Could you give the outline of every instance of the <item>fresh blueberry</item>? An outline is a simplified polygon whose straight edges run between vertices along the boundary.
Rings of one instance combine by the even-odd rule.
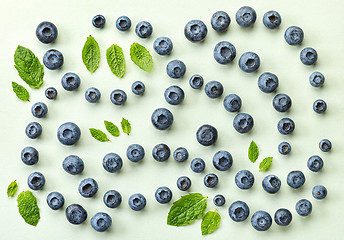
[[[277,88],[279,84],[279,82],[278,78],[275,74],[268,72],[264,72],[266,73],[261,74],[258,79],[258,86],[261,91],[265,93],[270,93],[274,92]]]
[[[122,105],[126,102],[127,98],[127,97],[126,93],[122,90],[118,89],[114,90],[113,90],[110,95],[110,99],[113,104],[118,105]]]
[[[174,85],[169,87],[165,90],[164,95],[166,102],[172,105],[177,105],[181,103],[184,99],[184,91],[178,86]]]
[[[311,65],[315,64],[318,58],[318,55],[315,49],[308,47],[306,48],[304,48],[300,53],[300,59],[303,64],[307,65]]]
[[[186,148],[180,147],[179,147],[174,151],[173,155],[174,159],[178,162],[184,162],[188,159],[189,155],[189,154]]]
[[[183,77],[186,71],[186,67],[184,63],[182,61],[178,60],[172,60],[167,64],[166,71],[169,77],[176,79]]]
[[[281,142],[278,146],[278,150],[280,154],[285,155],[289,154],[291,150],[291,145],[287,142]]]
[[[281,182],[279,178],[277,176],[273,175],[268,175],[263,179],[262,184],[263,189],[267,192],[273,194],[279,191],[279,190],[281,186]]]
[[[45,94],[46,98],[50,99],[48,100],[52,100],[56,99],[57,95],[57,91],[54,87],[50,87],[45,90]]]
[[[64,204],[64,198],[62,194],[58,192],[51,192],[47,197],[47,199],[46,200],[48,205],[51,209],[56,210],[60,209]]]
[[[130,196],[128,202],[130,208],[135,211],[139,211],[146,207],[146,198],[141,194],[137,193]]]
[[[68,72],[62,77],[61,82],[63,88],[68,91],[72,91],[77,89],[80,85],[81,82],[79,76],[77,74],[70,72]]]
[[[68,155],[64,160],[62,165],[64,170],[68,173],[72,175],[77,175],[82,173],[84,169],[84,164],[83,160],[79,157],[75,155]]]
[[[50,43],[55,41],[58,35],[58,31],[56,26],[52,23],[47,21],[44,21],[39,24],[36,29],[36,35],[39,41],[40,41],[45,44]]]
[[[87,218],[87,212],[81,205],[77,204],[70,204],[66,209],[66,217],[69,222],[77,225],[83,223]]]
[[[272,223],[272,219],[270,215],[270,214],[265,211],[258,211],[254,213],[251,218],[251,225],[258,231],[265,231],[269,229],[271,227]]]
[[[172,114],[168,109],[164,108],[159,108],[153,111],[151,118],[151,121],[154,127],[158,129],[159,130],[165,130],[169,128],[172,124],[174,119]]]
[[[250,7],[246,6],[244,6],[239,9],[236,14],[236,20],[239,26],[240,25],[242,27],[249,27],[253,25],[255,23],[256,19],[256,13],[254,9]]]
[[[250,211],[248,206],[245,202],[241,201],[234,201],[230,206],[228,211],[231,219],[236,222],[241,222],[247,219],[248,216]]]
[[[46,67],[51,70],[54,70],[60,68],[63,64],[63,57],[62,53],[55,49],[51,49],[46,52],[43,57],[43,62]]]
[[[184,30],[184,34],[187,39],[192,42],[198,42],[204,40],[207,34],[207,30],[208,32],[206,25],[200,20],[190,20],[185,26]]]
[[[131,144],[127,149],[126,154],[128,159],[133,162],[138,162],[142,160],[144,158],[145,154],[144,148],[141,145],[137,144]]]
[[[98,185],[96,181],[92,178],[87,178],[83,180],[82,180],[79,185],[78,190],[81,195],[82,196],[86,198],[90,198],[94,196],[97,193],[98,189]]]
[[[281,226],[285,226],[289,225],[292,220],[292,216],[291,212],[287,209],[282,208],[280,209],[279,209],[275,212],[274,219],[277,225]]]
[[[164,204],[170,202],[172,198],[172,191],[167,187],[163,186],[161,187],[160,187],[156,190],[155,195],[155,199],[160,203]]]
[[[247,73],[250,73],[256,71],[260,66],[260,59],[258,55],[256,53],[252,52],[244,52],[246,53],[242,54],[239,60],[239,66],[241,70]]]
[[[205,163],[203,159],[199,158],[196,158],[192,160],[190,166],[192,171],[196,173],[200,173],[204,171],[205,167]]]
[[[110,216],[106,213],[102,212],[98,212],[92,217],[90,221],[91,225],[95,230],[99,232],[103,232],[109,229],[112,224],[112,220]]]
[[[131,25],[131,20],[126,16],[123,16],[119,17],[116,21],[116,28],[121,31],[128,31],[126,30],[130,29]]]
[[[96,88],[94,87],[90,87],[92,88],[88,88],[85,93],[85,98],[88,102],[93,103],[94,103],[98,102],[101,96],[101,95],[100,91]]]
[[[316,172],[320,171],[323,167],[324,164],[322,158],[316,155],[312,156],[308,159],[307,164],[308,167],[311,171]]]
[[[217,44],[216,45],[213,52],[214,59],[219,63],[222,64],[227,64],[233,61],[236,56],[236,48],[230,42],[226,41],[222,41]]]
[[[220,171],[225,171],[232,167],[233,161],[233,159],[230,153],[226,151],[221,150],[221,151],[216,152],[213,157],[213,164],[216,169]]]
[[[287,28],[284,35],[285,41],[290,45],[297,45],[302,43],[304,37],[304,33],[302,29],[296,26],[291,26]]]
[[[214,205],[220,207],[224,205],[226,201],[224,196],[219,194],[217,195],[213,198],[213,201]]]
[[[122,168],[123,163],[121,158],[118,154],[114,153],[109,153],[105,155],[103,159],[103,166],[105,170],[111,173],[114,173],[118,171]]]
[[[223,86],[220,82],[216,81],[209,81],[205,86],[205,91],[206,95],[210,98],[218,98],[222,96],[223,92]]]
[[[28,186],[33,190],[38,190],[42,189],[45,184],[45,178],[43,174],[39,172],[34,172],[30,174],[28,178]]]
[[[273,99],[273,107],[279,112],[285,112],[289,110],[292,104],[292,101],[290,97],[286,94],[277,94]]]
[[[122,201],[122,197],[120,193],[118,191],[114,190],[110,190],[106,192],[103,197],[103,201],[107,207],[111,208],[115,208],[119,207]]]
[[[314,72],[310,75],[309,80],[310,84],[314,87],[319,87],[323,86],[324,82],[325,82],[325,78],[323,74],[319,72]]]
[[[48,109],[46,105],[42,102],[38,102],[34,104],[33,105],[31,109],[32,115],[37,118],[42,118],[48,113]]]
[[[312,205],[310,201],[306,199],[303,199],[299,200],[296,204],[295,208],[297,213],[301,216],[307,216],[311,214],[312,210]]]
[[[217,175],[212,173],[208,174],[204,177],[204,185],[209,188],[213,188],[217,185],[219,180],[218,179]]]
[[[221,32],[226,31],[231,22],[231,20],[229,16],[226,12],[222,11],[218,11],[214,13],[211,18],[211,22],[212,28],[216,31]]]
[[[209,146],[215,143],[218,137],[218,133],[216,129],[213,126],[206,124],[204,125],[203,125],[197,130],[196,134],[196,138],[199,143],[204,146]]]
[[[153,31],[153,27],[152,26],[149,22],[145,21],[140,21],[136,26],[135,31],[138,37],[139,36],[141,38],[146,38],[150,37]]]
[[[162,143],[163,144],[158,144],[155,146],[154,147],[152,151],[152,155],[155,160],[161,162],[166,161],[170,156],[170,149],[167,145]]]
[[[42,131],[42,126],[37,122],[32,122],[28,124],[25,130],[26,135],[30,138],[32,139],[36,139],[37,138],[41,135]]]
[[[182,176],[178,178],[177,181],[177,185],[178,189],[182,190],[180,191],[185,191],[189,189],[191,186],[191,182],[190,178],[189,178],[185,176]]]
[[[288,174],[287,179],[287,184],[291,187],[295,189],[299,188],[303,186],[305,182],[305,178],[304,174],[300,171],[296,170],[298,171],[292,171]]]
[[[21,160],[27,165],[33,165],[37,163],[39,159],[39,155],[38,151],[34,148],[29,146],[30,147],[25,147],[21,152]]]
[[[241,189],[249,189],[253,186],[254,182],[254,176],[250,171],[246,170],[242,170],[238,172],[235,177],[235,182],[237,186]]]
[[[324,113],[327,109],[327,105],[325,101],[321,99],[316,100],[313,104],[313,110],[317,113]]]
[[[80,139],[81,133],[80,128],[74,123],[70,122],[66,122],[59,127],[57,131],[57,135],[59,142],[65,145],[72,145],[76,143]]]
[[[204,81],[202,76],[197,74],[196,74],[192,76],[189,81],[189,85],[194,89],[200,89],[203,85]]]
[[[326,187],[325,187],[322,185],[318,185],[314,186],[312,190],[312,194],[314,198],[319,200],[324,199],[327,195],[327,191]]]
[[[103,28],[106,22],[106,20],[104,16],[99,14],[99,15],[94,16],[92,20],[92,23],[94,27],[99,28]]]
[[[276,28],[277,27],[281,24],[281,18],[280,14],[276,11],[271,10],[271,11],[266,12],[263,17],[263,23],[267,28],[272,29]]]
[[[233,120],[233,126],[236,131],[240,133],[246,133],[250,131],[253,127],[254,125],[254,121],[251,115],[250,115],[246,113],[238,113]]]
[[[277,127],[279,132],[284,135],[287,135],[292,133],[293,132],[295,128],[295,124],[293,120],[289,118],[282,118],[278,123]]]
[[[160,55],[165,55],[170,54],[173,48],[173,45],[171,39],[167,37],[160,37],[156,39],[153,44],[153,47],[156,53]]]
[[[228,112],[238,112],[240,109],[242,104],[241,99],[238,95],[234,94],[228,94],[224,99],[223,104],[225,108]]]
[[[319,142],[319,147],[321,151],[326,152],[330,151],[332,147],[332,145],[331,141],[327,139],[324,139]]]
[[[139,81],[135,81],[132,85],[131,88],[132,92],[137,95],[143,95],[145,91],[145,84],[144,86],[143,82]]]

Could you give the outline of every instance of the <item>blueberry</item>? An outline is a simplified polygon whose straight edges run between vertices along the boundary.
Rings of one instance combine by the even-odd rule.
[[[295,208],[297,213],[301,216],[307,216],[311,214],[312,210],[312,205],[310,201],[306,199],[303,199],[299,200],[296,204]]]
[[[248,206],[245,202],[241,201],[234,201],[230,206],[228,211],[231,219],[236,222],[241,222],[247,219],[248,216],[250,211]]]
[[[289,225],[292,220],[292,216],[291,212],[287,209],[282,208],[280,209],[279,209],[275,212],[274,219],[277,225],[281,226],[285,226]]]
[[[154,147],[152,151],[152,155],[155,160],[161,162],[166,161],[170,156],[170,149],[167,145],[162,143],[163,144],[158,144],[155,146]]]
[[[184,99],[184,91],[178,86],[174,85],[169,87],[165,90],[164,95],[166,102],[172,105],[177,105],[181,103]]]
[[[233,159],[230,153],[226,151],[219,151],[215,153],[213,157],[213,164],[216,169],[220,171],[225,171],[232,167],[233,161]]]
[[[26,135],[30,138],[33,139],[35,139],[39,137],[40,135],[41,137],[42,130],[42,126],[37,122],[32,122],[28,124],[25,130]]]
[[[33,172],[28,176],[28,180],[27,181],[29,187],[33,190],[38,190],[42,189],[45,184],[45,178],[43,174],[39,172]]]
[[[289,118],[282,118],[278,123],[277,127],[279,132],[284,135],[287,135],[292,133],[293,132],[295,128],[295,124],[293,120]]]
[[[188,159],[189,155],[189,154],[186,148],[180,147],[179,147],[174,151],[173,155],[174,159],[178,162],[184,162]]]
[[[319,147],[321,151],[326,152],[330,151],[332,148],[332,144],[330,140],[326,139],[322,139],[319,143]]]
[[[88,88],[85,92],[85,98],[88,102],[93,103],[94,103],[98,102],[101,96],[101,95],[100,91],[96,88],[94,87],[90,87],[92,88]]]
[[[312,194],[314,198],[319,200],[324,199],[327,195],[327,189],[322,185],[318,185],[314,186],[312,190]]]
[[[34,148],[29,146],[30,147],[25,147],[21,152],[21,160],[27,165],[33,165],[37,163],[39,159],[39,155],[38,151]]]
[[[290,97],[286,94],[277,94],[273,99],[273,107],[279,112],[285,112],[289,110],[292,104],[292,101]]]
[[[80,85],[81,82],[79,76],[77,74],[70,72],[68,72],[62,77],[61,82],[63,88],[68,91],[72,91],[77,89]]]
[[[324,82],[325,82],[325,78],[323,74],[319,72],[314,72],[310,75],[309,80],[310,84],[314,87],[319,87],[323,86]]]
[[[46,105],[42,102],[38,102],[34,104],[33,105],[31,109],[31,112],[34,117],[38,118],[42,118],[48,113],[48,109]]]
[[[241,99],[238,95],[234,94],[228,94],[224,99],[223,104],[225,108],[228,112],[238,112],[240,109],[242,104]]]
[[[185,25],[184,30],[184,34],[187,39],[192,42],[198,42],[204,40],[207,34],[207,30],[208,32],[206,25],[200,20],[191,20]]]
[[[62,165],[64,170],[68,173],[72,175],[77,175],[82,173],[84,169],[84,164],[83,160],[79,157],[75,155],[68,155],[64,160]]]
[[[196,138],[199,143],[204,146],[209,146],[215,143],[218,137],[218,133],[215,127],[211,126],[212,125],[204,124],[206,125],[202,125],[197,131],[196,134]]]
[[[236,14],[236,20],[239,26],[240,25],[242,27],[249,27],[253,25],[255,23],[256,19],[256,13],[254,9],[250,7],[246,6],[244,6],[239,9]]]
[[[39,41],[40,41],[45,44],[50,43],[55,41],[58,35],[58,31],[56,26],[52,23],[47,21],[44,21],[39,24],[36,29],[36,35]]]
[[[289,154],[291,150],[291,145],[287,142],[281,142],[278,146],[278,150],[280,154],[285,155]]]
[[[281,24],[281,18],[280,14],[276,11],[271,10],[271,11],[266,12],[263,17],[263,23],[267,28],[272,29],[276,28],[277,27]]]
[[[191,186],[191,182],[190,178],[189,178],[185,176],[182,176],[178,178],[177,181],[177,185],[178,189],[182,190],[180,191],[185,191],[189,189]]]
[[[275,74],[268,72],[264,72],[266,73],[261,74],[258,79],[258,86],[261,91],[265,93],[270,93],[274,92],[277,88],[279,84],[279,82],[278,78]]]
[[[200,173],[204,171],[205,167],[205,163],[203,159],[199,158],[196,158],[192,160],[190,166],[192,171],[196,173]]]
[[[222,96],[223,92],[223,86],[220,82],[216,81],[209,81],[205,86],[205,91],[206,95],[210,98],[218,98]]]
[[[65,145],[72,145],[76,143],[80,139],[81,133],[80,128],[74,123],[70,122],[66,122],[59,127],[57,131],[57,135],[59,142]]]
[[[96,181],[92,178],[87,178],[83,180],[79,183],[78,190],[81,195],[82,196],[86,198],[90,198],[94,196],[97,193],[98,189],[98,185]]]
[[[132,85],[131,88],[132,92],[137,95],[143,95],[145,91],[145,86],[143,82],[139,81],[135,81]]]
[[[270,214],[265,211],[258,211],[254,213],[251,218],[251,225],[258,231],[265,231],[269,229],[271,227],[272,223],[272,219],[270,215]]]
[[[47,199],[46,200],[48,205],[51,209],[56,210],[60,209],[64,204],[64,198],[62,194],[58,192],[51,192],[47,197]]]
[[[118,191],[114,190],[110,190],[106,192],[103,197],[103,201],[107,207],[111,208],[115,208],[119,207],[122,201],[122,197],[120,193]]]
[[[57,95],[57,91],[56,88],[52,87],[50,87],[45,90],[45,94],[46,98],[50,99],[48,100],[52,100],[56,99]]]
[[[238,187],[238,188],[243,189],[249,189],[253,186],[254,182],[254,176],[250,171],[246,170],[242,170],[238,172],[235,177],[235,182]]]
[[[263,179],[262,184],[263,189],[267,192],[273,194],[279,191],[279,190],[281,186],[281,182],[279,178],[277,176],[273,175],[268,175]]]
[[[116,21],[116,28],[121,31],[126,31],[130,29],[131,25],[131,20],[126,16],[123,16],[119,17]]]
[[[170,54],[173,48],[173,45],[171,39],[167,37],[160,37],[156,39],[153,44],[153,47],[156,53],[160,55],[165,55]]]
[[[128,202],[130,208],[135,211],[139,211],[146,207],[146,198],[141,194],[137,193],[130,196]]]
[[[77,225],[83,223],[87,218],[87,212],[81,205],[77,204],[70,204],[66,209],[66,217],[69,222]]]
[[[222,64],[227,64],[233,61],[236,56],[236,48],[230,42],[226,41],[222,41],[217,44],[216,45],[213,52],[214,59],[219,63]]]
[[[126,93],[122,90],[118,89],[114,90],[113,90],[110,95],[110,99],[113,104],[118,105],[122,105],[126,102],[127,98],[127,97]]]
[[[306,48],[304,48],[300,53],[300,59],[303,64],[307,65],[311,65],[315,64],[318,58],[318,55],[315,49],[308,47]]]
[[[213,198],[213,201],[214,205],[220,207],[224,205],[226,201],[224,196],[219,194],[217,195]]]
[[[149,22],[145,21],[140,21],[136,26],[135,31],[138,37],[139,36],[141,38],[146,38],[150,37],[153,31],[153,27],[152,26]]]
[[[186,67],[184,63],[182,61],[178,60],[172,60],[167,64],[166,71],[169,77],[176,79],[183,77],[186,71]]]
[[[63,64],[63,57],[62,53],[55,49],[50,49],[44,54],[43,58],[43,62],[46,67],[51,70],[54,70],[60,68]]]
[[[122,161],[121,157],[118,154],[114,153],[109,153],[105,155],[103,159],[103,166],[105,170],[111,173],[114,173],[120,170],[121,169],[123,164]]]
[[[218,179],[217,175],[212,173],[208,174],[204,177],[204,185],[209,188],[213,188],[217,185],[219,180]]]
[[[172,114],[168,109],[164,108],[159,108],[153,111],[151,118],[151,121],[154,127],[158,129],[159,130],[165,130],[169,128],[172,124],[174,119]]]
[[[327,105],[325,101],[321,99],[316,100],[313,104],[313,110],[317,113],[324,113],[327,109]]]
[[[91,225],[95,230],[99,232],[103,232],[109,229],[112,224],[112,220],[110,216],[106,213],[102,212],[98,212],[92,217],[90,221]]]
[[[204,81],[202,76],[197,74],[196,74],[192,76],[189,81],[189,85],[194,89],[200,89],[203,85]]]
[[[251,115],[250,115],[246,113],[238,113],[233,120],[233,126],[236,131],[240,133],[246,133],[250,131],[253,127],[254,125],[254,121]]]
[[[94,16],[92,20],[92,23],[94,27],[99,28],[103,28],[106,22],[106,20],[104,16],[99,14],[99,15]]]
[[[308,159],[307,164],[308,167],[311,171],[316,172],[320,171],[323,167],[324,164],[322,158],[316,155],[312,156]]]
[[[241,70],[247,73],[250,73],[256,71],[260,66],[260,59],[258,55],[256,53],[252,52],[244,52],[246,53],[242,54],[240,58],[238,63]]]
[[[304,37],[304,33],[302,29],[296,26],[291,26],[287,28],[284,35],[285,41],[290,45],[297,45],[302,43]]]
[[[137,144],[131,144],[127,149],[126,154],[127,158],[131,161],[134,162],[138,162],[142,160],[144,158],[145,154],[144,148],[141,145]]]
[[[214,13],[211,18],[211,22],[212,28],[216,31],[221,32],[226,31],[231,22],[231,20],[229,16],[226,12],[222,11],[218,11]]]
[[[163,186],[161,187],[160,187],[156,190],[155,195],[155,199],[160,203],[164,204],[170,202],[172,198],[172,191],[167,187]]]
[[[304,174],[300,171],[292,171],[288,174],[287,179],[287,184],[291,187],[295,189],[299,188],[303,186],[305,182],[305,178]]]

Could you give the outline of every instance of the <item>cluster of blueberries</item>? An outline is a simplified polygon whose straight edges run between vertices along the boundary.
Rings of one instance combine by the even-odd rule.
[[[59,127],[57,131],[58,140],[65,145],[73,145],[80,139],[81,133],[80,129],[75,123],[67,122]],[[198,42],[204,40],[208,31],[206,26],[201,20],[192,20],[186,24],[184,31],[186,38],[192,42]],[[236,50],[233,44],[223,40],[214,47],[214,59],[221,64],[229,64],[236,56]],[[167,108],[158,108],[152,113],[151,120],[154,127],[160,130],[168,129],[173,124],[173,115]],[[204,146],[209,146],[215,143],[218,137],[218,133],[215,127],[205,124],[200,127],[196,134],[197,141]],[[39,40],[44,43],[52,43],[57,37],[57,29],[55,25],[49,22],[43,22],[36,28],[36,34]],[[260,65],[259,56],[253,52],[246,52],[239,58],[239,66],[241,70],[248,73],[256,71]],[[244,201],[235,201],[229,207],[229,217],[237,222],[245,221],[249,215],[249,207]],[[273,93],[278,86],[278,77],[274,74],[267,72],[260,75],[258,79],[258,86],[263,93]],[[256,22],[256,11],[250,7],[245,6],[239,9],[236,14],[236,21],[242,27],[250,27]],[[71,204],[66,209],[66,218],[73,224],[81,224],[87,219],[87,211],[78,204]],[[74,154],[65,158],[62,165],[64,170],[68,173],[74,175],[80,174],[84,169],[84,163],[82,159]],[[233,120],[233,127],[240,133],[246,133],[251,130],[254,124],[252,116],[246,113],[238,113]],[[264,231],[270,228],[272,221],[270,214],[264,211],[258,211],[252,215],[251,222],[255,230]],[[213,158],[213,166],[220,171],[226,171],[232,167],[233,159],[228,151],[217,151]],[[230,17],[226,12],[218,11],[211,17],[211,24],[214,30],[221,32],[226,31],[231,21]],[[115,153],[109,153],[103,157],[103,166],[106,171],[114,173],[120,170],[123,165],[122,158]],[[48,69],[56,69],[61,67],[63,63],[63,55],[53,48],[44,55],[43,62]],[[98,183],[92,178],[86,178],[79,183],[78,191],[85,198],[93,197],[98,192]],[[167,102],[172,105],[179,105],[184,100],[184,91],[178,86],[169,86],[163,94]],[[112,219],[107,213],[99,212],[92,217],[91,224],[96,231],[105,231],[112,225]],[[235,183],[241,189],[250,189],[254,183],[254,176],[249,170],[240,170],[235,177]],[[187,70],[185,64],[179,60],[173,60],[168,63],[166,69],[168,75],[172,78],[182,78]],[[284,36],[287,43],[291,45],[297,45],[302,42],[304,34],[300,27],[292,26],[287,29]],[[265,191],[272,194],[278,192],[281,186],[281,181],[276,175],[267,175],[262,182],[262,186]],[[172,41],[166,37],[159,37],[154,42],[154,50],[160,55],[165,55],[171,53],[173,46]],[[291,106],[292,102],[289,96],[285,94],[277,94],[273,99],[273,107],[280,112],[287,112]],[[66,73],[62,78],[61,82],[64,89],[70,91],[77,89],[81,83],[78,75],[74,73]],[[144,158],[145,154],[144,148],[138,144],[131,144],[127,149],[126,155],[131,162],[139,162]],[[155,160],[161,162],[166,161],[171,155],[170,147],[163,143],[155,146],[152,151],[152,155]],[[104,194],[103,201],[110,208],[116,208],[121,204],[122,200],[121,194],[115,190],[109,190]],[[235,94],[229,94],[224,99],[223,103],[226,110],[230,112],[238,112],[241,107],[241,98]],[[25,147],[21,153],[21,160],[28,165],[35,165],[38,161],[39,155],[37,150],[32,147]],[[217,81],[210,81],[205,86],[205,94],[211,98],[220,98],[223,93],[223,85]],[[291,171],[287,177],[287,184],[291,187],[296,189],[301,187],[305,182],[305,175],[300,171]],[[273,29],[281,25],[281,17],[277,11],[268,11],[263,18],[263,23],[268,28]],[[36,190],[42,189],[46,181],[42,173],[34,172],[28,176],[28,184],[31,189]],[[288,226],[292,219],[292,214],[288,209],[280,208],[274,215],[275,222],[281,226]],[[146,205],[146,198],[139,192],[129,197],[128,202],[130,208],[136,211],[142,210]],[[60,209],[64,204],[64,196],[57,192],[51,192],[47,197],[47,204],[54,210]],[[279,133],[286,135],[294,132],[295,124],[291,118],[282,118],[277,125]],[[300,56],[301,62],[309,66],[317,61],[317,52],[311,48],[306,48],[301,51]],[[172,192],[166,185],[156,189],[155,198],[160,203],[169,203],[172,198]],[[153,29],[150,23],[143,21],[137,24],[135,31],[140,38],[148,38],[152,33]],[[296,203],[296,212],[302,216],[308,216],[312,210],[312,203],[304,198]],[[38,138],[42,132],[42,126],[37,122],[30,122],[26,128],[26,135],[33,139]],[[128,97],[124,91],[118,89],[111,92],[110,99],[115,105],[123,105]],[[43,118],[48,112],[47,106],[41,102],[33,104],[31,111],[34,117]],[[313,156],[308,159],[308,168],[315,173],[323,168],[323,160],[318,156]],[[123,15],[117,19],[116,24],[117,30],[126,31],[132,26],[129,18]],[[88,88],[85,93],[86,100],[92,103],[97,102],[101,95],[97,88]],[[196,158],[191,161],[190,166],[193,172],[200,173],[205,170],[205,161],[200,158]],[[189,156],[187,149],[180,147],[173,152],[174,159],[178,162],[185,162]],[[204,176],[204,185],[212,189],[217,185],[219,180],[217,174],[211,173]],[[312,86],[321,88],[325,79],[322,73],[314,72],[309,79]],[[327,189],[321,185],[316,185],[311,192],[315,199],[324,199],[327,194]],[[177,179],[177,187],[182,191],[188,190],[191,186],[191,180],[186,176],[182,176]],[[194,89],[200,89],[203,85],[204,79],[197,74],[190,77],[189,84]],[[143,82],[137,81],[132,86],[133,93],[139,95],[144,94],[145,88]],[[98,15],[93,18],[92,23],[97,29],[105,26],[105,16]],[[313,106],[315,112],[322,113],[326,110],[327,106],[324,100],[317,100]],[[330,140],[324,139],[319,142],[320,149],[324,152],[330,151],[332,147]],[[290,143],[282,142],[278,147],[280,153],[284,155],[291,151]],[[217,206],[223,206],[226,201],[224,196],[220,194],[213,197],[213,203]],[[56,88],[47,88],[45,94],[48,99],[55,99],[57,95]]]

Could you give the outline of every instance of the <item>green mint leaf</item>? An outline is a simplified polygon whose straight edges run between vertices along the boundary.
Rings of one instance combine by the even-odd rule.
[[[257,160],[259,155],[259,151],[258,147],[254,141],[252,140],[249,147],[248,152],[248,157],[253,163]]]
[[[214,212],[210,211],[208,211],[205,215],[202,220],[201,227],[202,235],[206,235],[211,233],[215,231],[218,227],[221,221],[221,217],[217,211],[216,209]]]
[[[175,201],[169,211],[167,218],[167,224],[174,226],[184,226],[192,223],[197,219],[202,218],[206,209],[207,205],[207,197],[202,196],[200,193],[191,193],[181,197],[179,200]]]
[[[12,82],[12,87],[14,92],[19,99],[23,101],[29,101],[30,96],[29,93],[26,88],[20,85],[15,82]]]
[[[99,65],[100,57],[100,51],[99,46],[96,40],[90,35],[87,39],[82,50],[82,58],[83,62],[88,70],[89,71],[92,73],[96,71]]]
[[[260,164],[259,167],[259,171],[265,171],[269,170],[270,166],[271,166],[273,157],[266,157],[268,158],[264,158]]]
[[[124,76],[125,72],[125,67],[126,67],[125,63],[125,59],[123,53],[122,48],[115,44],[112,45],[112,46],[107,49],[106,54],[108,64],[111,70],[117,77],[121,78]]]
[[[33,195],[31,191],[26,191],[20,193],[17,198],[19,212],[20,214],[23,218],[25,222],[31,225],[35,226],[37,225],[40,218],[40,213],[39,208],[37,204],[37,200],[35,196]]]
[[[43,80],[44,72],[43,66],[33,52],[27,48],[18,45],[14,55],[15,68],[16,68],[20,77],[32,88],[39,88],[43,84]]]
[[[10,184],[7,189],[7,193],[8,197],[13,197],[17,191],[18,187],[16,180],[14,182],[13,180]]]
[[[93,138],[94,138],[99,141],[103,142],[110,141],[107,137],[107,135],[105,133],[98,129],[90,128],[89,130]]]
[[[138,67],[147,72],[151,72],[153,67],[153,62],[152,57],[147,49],[143,46],[137,43],[133,43],[130,48],[130,53],[131,59]]]
[[[119,130],[117,126],[111,122],[104,120],[104,123],[107,130],[110,134],[116,137],[118,137],[120,134]]]
[[[123,132],[127,134],[128,136],[131,131],[131,125],[128,120],[127,120],[123,118],[122,117],[121,125]]]

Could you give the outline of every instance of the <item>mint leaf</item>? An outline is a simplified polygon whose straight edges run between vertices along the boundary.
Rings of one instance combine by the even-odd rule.
[[[43,84],[43,80],[44,72],[43,66],[33,52],[27,48],[18,45],[14,55],[15,68],[16,68],[20,77],[32,88],[39,88]]]
[[[7,189],[7,193],[8,197],[13,197],[17,191],[18,187],[16,180],[14,182],[13,180],[10,184]]]
[[[122,117],[121,125],[123,132],[127,134],[128,136],[131,131],[131,126],[128,120],[127,120],[123,118]]]
[[[107,135],[105,133],[98,129],[90,128],[89,130],[93,138],[94,138],[99,141],[103,142],[110,141],[107,137]]]
[[[248,157],[253,163],[257,160],[259,155],[259,151],[258,147],[254,141],[252,140],[249,147],[248,152]]]
[[[221,217],[217,211],[216,209],[214,212],[210,211],[208,211],[205,215],[202,220],[201,227],[202,235],[206,235],[211,233],[215,231],[218,227],[221,221]]]
[[[100,57],[100,51],[99,46],[96,40],[90,35],[87,39],[82,50],[82,58],[83,62],[88,70],[89,71],[92,73],[96,71],[99,65]]]
[[[265,171],[269,170],[270,166],[271,166],[273,157],[266,157],[268,158],[264,158],[260,164],[259,167],[259,171]]]
[[[207,197],[202,196],[200,193],[191,193],[181,197],[179,200],[175,201],[169,211],[167,218],[167,224],[174,226],[184,226],[190,224],[203,216],[207,206]]]
[[[111,122],[104,120],[104,123],[107,130],[110,134],[116,137],[118,137],[120,133],[118,127],[114,124]]]
[[[138,67],[147,72],[151,72],[153,67],[153,62],[152,57],[147,49],[143,46],[137,43],[133,43],[130,48],[130,53],[131,59]]]
[[[125,61],[123,53],[122,48],[115,44],[112,45],[112,46],[107,49],[106,54],[108,64],[111,70],[117,77],[121,78],[124,76],[125,72]]]
[[[40,218],[40,214],[38,206],[36,197],[33,195],[31,191],[26,191],[20,193],[17,198],[19,212],[20,214],[23,218],[25,222],[31,225],[35,226],[37,225]]]
[[[12,87],[14,92],[19,99],[23,101],[29,101],[30,96],[28,90],[27,92],[26,88],[20,85],[15,82],[12,82]]]

